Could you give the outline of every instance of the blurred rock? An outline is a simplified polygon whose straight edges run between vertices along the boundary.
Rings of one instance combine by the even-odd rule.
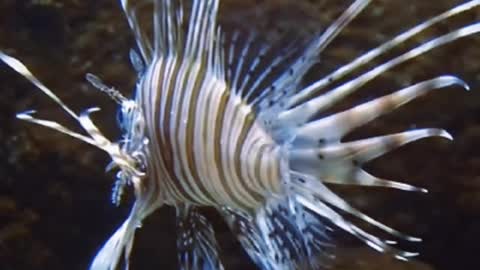
[[[479,37],[472,37],[433,51],[386,73],[337,106],[332,111],[340,110],[401,88],[407,84],[445,74],[457,74],[472,86],[473,91],[467,93],[457,88],[439,90],[371,123],[352,134],[352,138],[395,132],[416,127],[444,127],[457,138],[452,144],[438,138],[416,142],[369,164],[367,169],[375,175],[429,188],[430,194],[413,194],[377,189],[339,188],[335,190],[368,214],[402,231],[425,238],[424,242],[415,245],[400,243],[401,247],[421,252],[417,262],[401,262],[363,247],[357,248],[359,243],[339,233],[337,258],[330,269],[353,270],[374,269],[405,270],[477,270],[480,265],[476,244],[480,237],[480,96],[479,89],[480,50]],[[71,269],[86,269],[96,251],[128,213],[129,202],[118,208],[111,205],[109,199],[113,176],[102,172],[108,161],[103,153],[61,134],[15,120],[15,114],[28,109],[37,109],[42,116],[76,128],[75,123],[54,104],[21,77],[3,65],[0,69],[0,219],[0,269],[10,270]],[[133,90],[135,75],[128,61],[128,52],[134,43],[116,0],[66,0],[62,1],[0,0],[0,47],[23,60],[40,79],[76,110],[97,105],[103,109],[94,119],[110,138],[118,138],[115,120],[115,104],[89,86],[84,79],[85,72],[95,73],[107,83],[127,94]],[[322,55],[321,62],[309,74],[307,80],[317,79],[365,51],[384,42],[398,33],[460,2],[452,0],[427,1],[377,0],[343,32]],[[351,1],[266,0],[260,1],[224,0],[222,4],[220,18],[226,29],[238,28],[257,31],[267,40],[274,40],[283,35],[305,38],[324,29]],[[172,209],[166,208],[151,216],[139,232],[132,256],[133,269],[176,269],[175,237]],[[215,222],[227,269],[255,269],[218,217]],[[478,21],[480,8],[424,32],[368,67],[380,63],[427,39],[470,22]]]

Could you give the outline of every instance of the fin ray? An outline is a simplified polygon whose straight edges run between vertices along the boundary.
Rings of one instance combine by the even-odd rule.
[[[371,62],[372,60],[394,48],[427,29],[449,18],[472,9],[480,5],[480,0],[475,0],[473,1],[469,1],[444,12],[396,36],[390,40],[371,50],[363,54],[352,61],[336,70],[330,74],[294,95],[288,102],[288,107],[291,108],[297,105],[310,96],[314,96],[318,91],[322,89],[353,71],[366,64]]]
[[[150,39],[146,35],[137,19],[137,10],[139,7],[138,5],[148,4],[148,1],[141,1],[140,4],[134,6],[130,5],[130,0],[120,0],[123,11],[130,27],[134,35],[137,46],[143,58],[145,63],[150,63],[151,61],[153,51]]]
[[[284,98],[293,94],[296,90],[301,79],[317,60],[317,57],[335,38],[371,1],[369,0],[356,0],[340,15],[338,19],[331,24],[323,33],[316,38],[305,48],[305,52],[300,55],[297,60],[292,63],[290,67],[275,80],[270,84],[277,89],[282,89],[282,91],[276,99],[275,102],[279,102],[279,98]],[[266,97],[272,94],[268,91],[264,91],[251,102],[255,105],[266,99]]]
[[[480,32],[480,23],[474,23],[435,38],[416,47],[405,53],[377,66],[369,71],[335,88],[324,94],[307,101],[282,113],[277,120],[281,123],[288,123],[292,122],[300,124],[307,122],[317,114],[331,107],[338,101],[352,93],[370,81],[387,71],[396,66],[436,48],[461,38]]]
[[[397,91],[393,93],[362,104],[348,110],[317,120],[313,121],[302,126],[298,129],[296,138],[293,143],[299,147],[303,145],[305,146],[318,145],[320,141],[324,144],[332,142],[337,142],[345,135],[354,129],[367,123],[382,115],[391,111],[411,101],[416,98],[433,90],[455,85],[461,86],[466,89],[469,89],[468,85],[464,82],[456,77],[447,75],[424,81]]]
[[[177,208],[177,227],[178,231],[177,240],[178,256],[181,270],[209,270],[214,269],[223,270],[224,268],[220,260],[217,248],[217,244],[212,226],[205,217],[198,212],[193,206],[182,206]]]

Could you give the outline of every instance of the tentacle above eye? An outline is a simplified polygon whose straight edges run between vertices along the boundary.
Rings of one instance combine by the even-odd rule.
[[[17,59],[6,54],[0,51],[0,60],[1,60],[17,72],[24,77],[38,88],[45,94],[58,104],[65,111],[75,119],[78,120],[77,114],[71,110],[68,106],[63,103],[64,102],[39,80],[34,76],[26,66]]]

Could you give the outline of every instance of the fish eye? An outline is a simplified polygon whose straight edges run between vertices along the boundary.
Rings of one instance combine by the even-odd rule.
[[[145,69],[145,66],[141,58],[137,52],[133,49],[131,49],[129,55],[131,64],[135,70],[139,75],[142,74]]]
[[[144,154],[140,152],[134,152],[132,155],[135,161],[135,167],[141,171],[144,172],[146,171],[146,158]]]
[[[126,129],[126,127],[125,122],[126,118],[124,114],[123,108],[119,110],[118,110],[116,114],[116,118],[117,124],[123,133]]]

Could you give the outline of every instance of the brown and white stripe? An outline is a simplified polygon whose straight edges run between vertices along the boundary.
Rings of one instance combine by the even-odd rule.
[[[209,1],[205,4],[195,0],[185,38],[182,31],[176,28],[184,24],[179,13],[165,15],[156,25],[155,33],[158,37],[169,36],[165,39],[157,38],[153,59],[149,65],[137,89],[137,102],[142,106],[150,145],[149,152],[152,165],[149,170],[155,170],[156,179],[150,179],[146,181],[158,181],[165,190],[165,202],[173,205],[186,202],[195,204],[216,206],[225,205],[246,210],[253,209],[263,202],[265,194],[280,191],[280,148],[257,120],[253,111],[226,79],[222,35],[216,24],[218,1]],[[163,12],[169,12],[167,7]]]

